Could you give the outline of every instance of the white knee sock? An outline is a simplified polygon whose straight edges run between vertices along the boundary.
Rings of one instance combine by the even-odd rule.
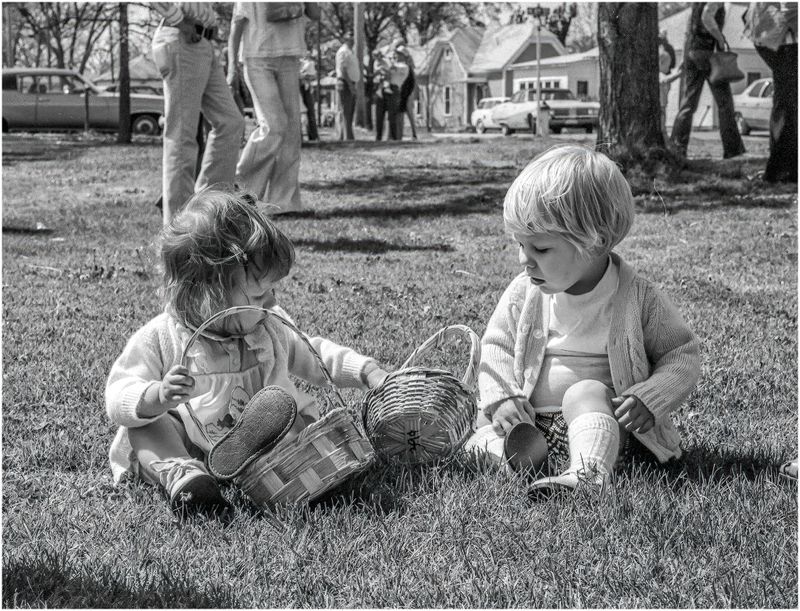
[[[578,473],[592,480],[592,475],[599,475],[602,480],[611,472],[618,456],[619,448],[619,425],[614,417],[606,414],[595,412],[581,415],[575,418],[568,426],[568,436],[570,456],[570,465],[568,472]]]

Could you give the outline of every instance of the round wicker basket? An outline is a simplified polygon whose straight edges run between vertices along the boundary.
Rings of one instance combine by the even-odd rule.
[[[314,500],[342,483],[352,475],[365,469],[374,460],[374,451],[370,443],[354,421],[321,358],[303,333],[290,321],[273,311],[255,306],[235,306],[219,312],[204,322],[193,334],[183,352],[181,361],[184,366],[188,350],[197,338],[209,325],[223,318],[245,310],[256,310],[266,313],[290,329],[303,341],[318,363],[329,385],[328,404],[321,410],[323,416],[303,429],[295,438],[281,440],[272,450],[256,459],[233,482],[256,504],[267,507]],[[203,435],[204,431],[190,405],[186,403],[190,415]]]
[[[454,325],[442,329],[417,348],[398,370],[390,374],[380,386],[368,391],[362,403],[362,418],[366,433],[378,455],[407,464],[425,464],[450,456],[462,446],[471,432],[476,411],[475,390],[477,369],[480,358],[480,344],[478,336],[467,326]],[[447,341],[465,335],[471,342],[469,362],[462,380],[443,370],[412,366],[415,360]]]

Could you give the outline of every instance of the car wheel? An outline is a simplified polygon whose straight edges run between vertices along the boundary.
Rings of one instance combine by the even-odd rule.
[[[3,117],[2,122],[2,133],[6,133],[9,131],[9,127],[7,122]]]
[[[736,112],[734,117],[736,125],[738,130],[741,135],[748,135],[750,132],[750,128],[749,126],[740,113]]]
[[[562,130],[562,128],[560,127],[552,127],[551,125],[550,130],[553,134],[561,134]]]
[[[159,133],[159,125],[158,118],[152,115],[139,115],[132,118],[131,129],[131,133],[138,135],[155,135]]]
[[[528,115],[527,116],[527,124],[530,131],[532,135],[536,135],[537,129],[536,121],[534,117],[530,114]]]
[[[501,127],[501,132],[503,136],[509,136],[514,133],[514,130],[510,128],[506,124],[502,124]]]
[[[592,133],[594,128],[592,127],[594,126],[586,126],[585,128],[585,132],[588,133]]]
[[[478,120],[476,125],[476,129],[477,133],[481,134],[485,133],[486,129],[484,125],[482,120]]]

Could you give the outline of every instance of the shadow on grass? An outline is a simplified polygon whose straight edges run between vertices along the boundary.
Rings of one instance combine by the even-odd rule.
[[[4,225],[2,227],[2,234],[27,235],[44,235],[53,233],[54,229],[46,227],[36,227],[16,225]]]
[[[2,607],[98,608],[228,608],[237,606],[234,596],[221,585],[212,587],[209,592],[203,592],[199,584],[189,582],[184,572],[178,566],[172,571],[161,571],[154,575],[129,575],[136,587],[127,585],[117,566],[82,566],[80,575],[70,568],[69,561],[64,555],[50,550],[32,558],[23,558],[4,561],[2,575]]]
[[[455,197],[436,203],[416,205],[412,204],[382,204],[357,207],[335,208],[318,212],[313,219],[320,220],[336,218],[377,218],[391,220],[408,218],[458,216],[496,212],[501,209],[506,188],[483,188],[476,194]]]
[[[451,252],[455,249],[448,245],[417,245],[395,244],[380,240],[355,240],[344,238],[339,238],[332,241],[301,239],[294,240],[295,246],[307,247],[315,251],[322,252],[336,251],[380,254],[392,251],[428,251]]]
[[[779,461],[774,457],[766,454],[758,455],[752,452],[744,453],[738,452],[734,449],[730,450],[702,447],[694,447],[687,450],[679,460],[670,462],[662,467],[670,480],[677,482],[687,479],[694,482],[723,482],[742,478],[751,481],[763,476],[778,477]]]
[[[82,133],[5,134],[3,138],[2,166],[13,166],[21,162],[50,161],[65,159],[74,159],[83,155],[87,150],[101,147],[106,148],[113,148],[117,146],[114,135],[90,132],[87,136]],[[155,145],[160,146],[160,137],[137,137],[133,143],[122,145],[128,147],[151,147]]]

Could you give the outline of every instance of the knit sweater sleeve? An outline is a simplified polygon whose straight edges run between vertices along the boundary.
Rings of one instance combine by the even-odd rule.
[[[368,364],[379,365],[374,359],[362,355],[349,348],[342,346],[322,337],[313,337],[305,336],[322,360],[336,386],[366,389],[366,382],[361,378]],[[328,383],[316,358],[306,343],[293,332],[288,329],[284,328],[288,352],[288,368],[289,372],[317,386],[326,386]],[[275,310],[286,319],[293,320],[282,308],[276,306]]]
[[[701,360],[699,352],[699,342],[684,320],[679,311],[669,298],[648,283],[642,309],[642,323],[644,344],[648,359],[651,364],[651,374],[648,379],[634,385],[623,393],[625,396],[633,395],[640,399],[657,420],[664,418],[686,400],[696,386],[701,372]]]
[[[177,358],[171,337],[166,327],[166,315],[162,315],[150,321],[136,332],[128,341],[124,349],[111,368],[105,390],[106,411],[110,419],[118,425],[129,427],[138,427],[152,422],[155,418],[142,418],[137,415],[137,408],[147,388],[154,384],[160,384],[164,374],[174,363]]]
[[[527,278],[518,277],[510,284],[501,297],[489,321],[481,342],[481,358],[478,376],[478,383],[480,395],[480,407],[489,418],[501,402],[511,398],[524,398],[523,390],[515,375],[514,367],[519,317],[526,296]]]

